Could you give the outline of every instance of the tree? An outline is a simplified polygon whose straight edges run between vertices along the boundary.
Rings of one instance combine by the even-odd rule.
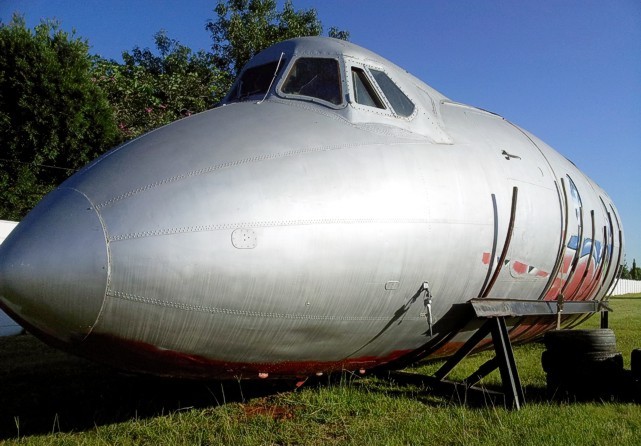
[[[32,31],[26,28],[24,20],[16,15],[8,25],[0,23],[0,145],[3,151],[0,157],[0,218],[19,219],[45,194],[76,170],[117,143],[178,119],[213,107],[228,90],[234,77],[248,59],[267,46],[287,38],[321,34],[322,27],[315,10],[296,11],[288,0],[281,11],[276,11],[276,0],[220,0],[215,10],[219,18],[206,24],[214,39],[213,53],[193,52],[161,31],[155,35],[156,51],[136,47],[130,52],[123,52],[123,63],[89,56],[87,42],[61,30],[57,23],[44,21]],[[347,32],[331,27],[330,36],[347,39]]]
[[[630,278],[633,280],[641,280],[641,268],[637,267],[635,258],[633,261],[632,267],[630,270]]]
[[[628,267],[626,262],[625,261],[621,267],[621,271],[620,278],[623,279],[631,279],[631,273],[629,268]]]
[[[232,80],[228,75],[217,68],[212,54],[201,51],[194,54],[189,48],[168,37],[163,30],[154,35],[156,51],[136,47],[130,52],[124,51],[122,55],[124,63],[120,64],[112,60],[96,59],[94,66],[94,75],[99,86],[107,93],[108,99],[113,108],[123,140],[138,136],[157,127],[212,107],[222,98],[229,88]]]
[[[93,80],[87,42],[61,30],[56,22],[43,21],[32,30],[27,29],[23,17],[14,15],[9,24],[0,23],[0,148],[0,219],[19,219],[38,202],[43,195],[52,189],[74,171],[113,145],[118,135],[112,111],[103,92]]]
[[[220,69],[229,73],[231,77],[237,76],[242,68],[249,59],[264,48],[283,40],[296,37],[307,36],[316,36],[322,34],[322,26],[314,9],[296,11],[293,7],[291,0],[286,1],[282,11],[278,12],[276,8],[276,0],[220,0],[214,10],[217,15],[216,21],[209,21],[206,25],[206,29],[211,32],[213,43],[212,48],[214,57]],[[347,40],[349,36],[348,32],[332,27],[330,31],[330,36]]]

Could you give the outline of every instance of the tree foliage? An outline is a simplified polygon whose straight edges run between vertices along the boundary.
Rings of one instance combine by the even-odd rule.
[[[123,63],[88,55],[88,42],[61,30],[57,23],[44,21],[33,30],[27,29],[23,18],[15,16],[9,24],[0,24],[0,186],[0,219],[20,219],[44,195],[77,169],[116,144],[183,117],[211,108],[225,95],[238,71],[254,54],[279,41],[293,37],[322,34],[322,27],[314,9],[296,11],[288,0],[281,11],[276,10],[276,0],[219,0],[215,10],[218,19],[206,23],[213,39],[212,52],[193,52],[160,30],[155,36],[155,50],[135,48],[122,53]],[[348,32],[330,28],[329,36],[348,39]]]
[[[235,77],[250,58],[263,49],[280,41],[291,38],[305,36],[316,36],[322,33],[322,25],[314,9],[296,11],[290,0],[286,1],[282,11],[277,11],[276,0],[220,0],[214,10],[217,15],[217,20],[207,22],[206,29],[211,32],[213,43],[212,48],[214,56],[219,68],[229,73]],[[330,36],[347,40],[349,33],[333,27],[330,31]]]
[[[9,24],[0,24],[0,148],[0,219],[19,219],[47,192],[52,189],[74,171],[114,144],[117,137],[117,130],[111,109],[103,92],[91,78],[91,64],[87,42],[63,31],[54,22],[43,22],[31,30],[26,27],[24,19],[15,15]]]
[[[214,51],[193,53],[189,48],[170,38],[162,30],[155,35],[155,50],[136,48],[122,53],[123,63],[99,58],[95,60],[94,72],[98,85],[106,92],[115,114],[122,140],[138,136],[157,127],[212,107],[225,95],[238,71],[251,56],[274,43],[292,37],[321,34],[322,27],[315,10],[295,11],[290,1],[286,2],[282,11],[276,11],[276,0],[220,0],[216,7],[217,20],[208,22],[206,27],[212,34]],[[332,28],[329,34],[345,39],[349,36],[347,32]]]
[[[636,280],[641,280],[641,267],[636,266],[636,259],[633,259],[632,267],[628,267],[626,262],[623,263],[621,271],[621,279]]]
[[[108,99],[113,108],[123,140],[138,136],[157,127],[212,107],[224,96],[231,83],[231,79],[216,67],[212,54],[201,51],[194,53],[187,47],[168,37],[164,31],[160,31],[155,36],[156,53],[148,48],[142,49],[136,47],[130,52],[122,52],[123,64],[111,60],[95,59],[94,72],[98,85],[107,93]]]
[[[631,279],[630,270],[625,261],[621,267],[621,271],[620,278],[623,279]]]
[[[641,268],[637,267],[636,263],[636,259],[633,259],[633,262],[632,267],[630,270],[630,278],[633,280],[641,280]]]

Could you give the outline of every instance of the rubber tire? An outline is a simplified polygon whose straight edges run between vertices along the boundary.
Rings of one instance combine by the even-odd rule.
[[[571,379],[575,377],[586,376],[598,377],[599,374],[610,374],[614,372],[621,372],[623,369],[623,355],[619,352],[598,352],[578,353],[561,355],[555,352],[548,351],[544,351],[541,357],[542,368],[547,373],[562,376],[566,376]]]
[[[547,350],[561,354],[574,354],[604,352],[616,352],[616,338],[614,332],[610,329],[572,329],[568,330],[554,330],[545,333],[544,342]]]

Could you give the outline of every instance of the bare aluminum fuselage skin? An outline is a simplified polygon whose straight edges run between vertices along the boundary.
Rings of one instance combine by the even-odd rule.
[[[421,347],[424,358],[451,353],[443,339],[460,325],[455,308],[484,292],[507,237],[514,187],[519,189],[509,249],[488,297],[551,300],[562,292],[567,300],[602,300],[617,273],[623,246],[621,223],[609,196],[566,159],[532,135],[491,113],[453,102],[383,58],[352,44],[320,37],[284,41],[255,57],[249,67],[284,57],[284,74],[298,57],[334,57],[340,61],[343,101],[340,105],[282,94],[282,76],[276,80],[264,100],[233,102],[163,127],[107,153],[70,178],[38,205],[0,247],[0,304],[5,310],[42,338],[79,354],[132,370],[172,376],[206,377],[300,376],[343,369],[360,369],[401,362]],[[387,73],[416,106],[409,118],[353,102],[351,67],[373,67]],[[512,339],[524,342],[550,327],[546,321],[525,318],[513,321]],[[432,297],[430,309],[420,287],[427,281]]]

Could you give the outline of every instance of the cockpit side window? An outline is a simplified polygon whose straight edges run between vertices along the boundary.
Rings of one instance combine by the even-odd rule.
[[[342,102],[342,92],[338,60],[329,58],[299,58],[293,65],[288,74],[281,88],[282,93],[293,95],[300,95],[323,100],[335,105],[340,105]]]
[[[364,70],[360,68],[352,67],[351,71],[354,90],[354,99],[356,103],[381,109],[386,108],[371,84]]]
[[[411,116],[414,111],[415,106],[410,100],[390,78],[382,71],[371,69],[369,70],[397,115],[405,117]]]
[[[279,67],[279,61],[275,61],[247,69],[236,83],[229,96],[229,101],[241,101],[250,97],[258,95],[263,96],[266,94],[275,75],[278,68],[279,73],[286,64],[282,59]]]

